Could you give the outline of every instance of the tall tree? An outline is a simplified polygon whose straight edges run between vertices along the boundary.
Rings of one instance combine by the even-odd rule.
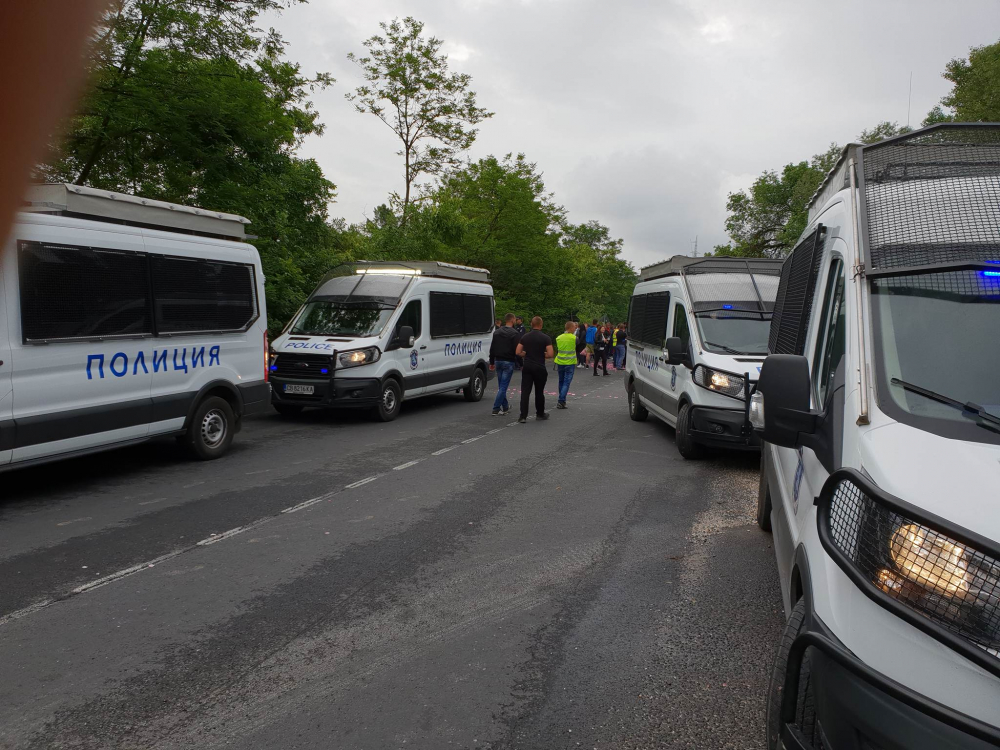
[[[947,64],[943,77],[953,84],[953,89],[940,101],[943,106],[953,111],[955,120],[965,122],[1000,122],[1000,41],[991,45],[971,48],[968,59],[956,58]],[[928,120],[940,122],[939,116],[949,117],[939,107],[935,107],[928,116]]]
[[[118,0],[106,12],[90,72],[93,84],[48,163],[39,167],[39,176],[245,215],[251,219],[268,282],[270,325],[279,327],[339,252],[337,234],[328,224],[328,204],[335,190],[314,161],[300,159],[294,154],[305,136],[323,129],[307,97],[313,88],[331,83],[329,76],[303,77],[298,65],[285,59],[282,39],[255,26],[260,13],[279,10],[298,0]]]
[[[363,42],[369,54],[361,58],[350,52],[347,57],[361,67],[366,83],[346,96],[360,114],[374,114],[397,135],[403,145],[397,155],[403,156],[405,188],[402,203],[403,223],[407,220],[415,181],[423,174],[438,175],[448,168],[457,165],[460,154],[471,146],[478,132],[473,126],[494,114],[477,105],[475,92],[470,89],[471,75],[449,72],[447,55],[441,52],[442,39],[423,37],[424,23],[407,16],[401,23],[398,19],[380,24],[384,35],[374,35]]]

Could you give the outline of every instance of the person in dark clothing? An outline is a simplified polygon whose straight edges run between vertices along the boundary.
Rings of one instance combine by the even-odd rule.
[[[627,350],[627,330],[624,323],[619,325],[618,340],[618,351],[617,353],[618,357],[616,367],[619,369],[624,369],[626,360]]]
[[[514,327],[515,319],[514,314],[508,314],[505,319],[505,325],[495,330],[490,348],[489,359],[490,369],[497,371],[498,381],[498,391],[492,410],[493,415],[505,415],[509,412],[510,407],[507,397],[507,391],[514,372],[517,346],[521,336]]]
[[[519,336],[525,335],[526,331],[525,327],[523,323],[523,318],[520,316],[516,316],[513,328],[518,332]],[[519,356],[515,360],[515,369],[520,370],[523,366],[523,358]]]
[[[541,331],[543,322],[541,317],[535,316],[531,321],[532,330],[523,336],[517,346],[516,353],[524,359],[521,384],[521,407],[518,422],[525,423],[527,419],[531,393],[535,389],[536,419],[541,420],[548,419],[549,415],[544,409],[545,400],[544,389],[547,379],[546,358],[553,358],[555,353],[552,339]]]
[[[578,324],[576,335],[576,350],[578,363],[577,366],[580,367],[587,368],[586,359],[586,326]]]
[[[597,376],[598,363],[601,363],[603,368],[603,375],[608,376],[607,365],[608,348],[610,344],[606,326],[600,326],[595,333],[594,342],[594,366],[593,375]]]

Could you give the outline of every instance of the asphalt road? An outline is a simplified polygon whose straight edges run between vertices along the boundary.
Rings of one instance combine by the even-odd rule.
[[[248,420],[228,457],[212,463],[194,463],[170,440],[0,476],[0,747],[5,748],[602,748],[761,748],[766,678],[783,621],[771,540],[753,524],[758,458],[724,454],[694,463],[679,458],[670,429],[652,417],[645,423],[630,422],[620,375],[598,378],[578,369],[569,410],[523,425],[489,415],[493,389],[479,405],[450,394],[408,402],[396,422],[381,425],[358,413],[309,413],[291,421],[272,415]]]

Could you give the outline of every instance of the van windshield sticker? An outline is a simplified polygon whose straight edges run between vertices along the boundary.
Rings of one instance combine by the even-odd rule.
[[[172,360],[174,371],[187,372],[191,369],[221,365],[220,356],[220,345],[215,345],[208,349],[208,365],[205,364],[205,347],[191,347],[190,352],[190,362],[188,358],[188,350],[184,348],[173,348],[171,360],[168,360],[169,348],[159,351],[153,350],[150,358],[154,365],[153,372],[168,371],[168,362]],[[96,379],[105,379],[105,353],[87,354],[86,373],[88,380]],[[113,377],[120,378],[128,375],[129,357],[126,352],[117,352],[109,356],[108,369]],[[145,374],[149,374],[145,353],[140,350],[135,356],[132,362],[132,375],[138,375],[140,366]]]

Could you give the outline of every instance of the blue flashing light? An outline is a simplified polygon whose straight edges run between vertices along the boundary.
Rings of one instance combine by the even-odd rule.
[[[722,308],[726,310],[730,310],[733,309],[733,305],[731,304],[726,304],[722,305]]]
[[[1000,277],[1000,271],[980,271],[980,274],[985,277]]]
[[[323,368],[322,370],[321,368],[321,374],[325,374],[324,375],[329,373],[329,371],[327,368]]]
[[[277,371],[277,369],[278,369],[276,365],[272,365],[270,368],[271,371]]]

